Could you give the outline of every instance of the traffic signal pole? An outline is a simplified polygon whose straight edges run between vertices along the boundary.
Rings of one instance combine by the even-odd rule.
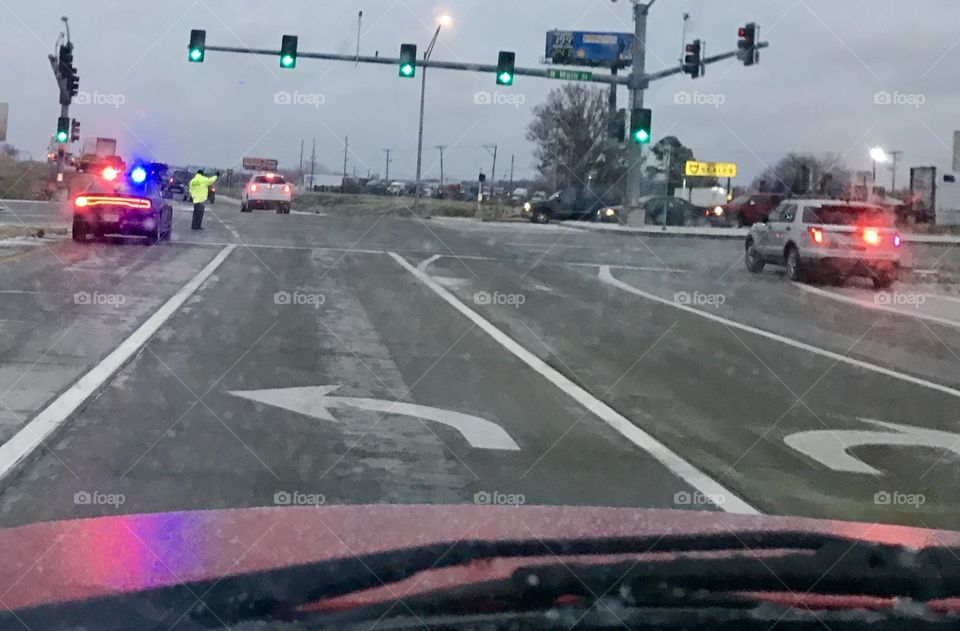
[[[629,83],[631,107],[634,112],[644,107],[644,91],[650,85],[645,70],[647,19],[650,9],[657,0],[650,0],[646,5],[635,0],[634,5],[635,37],[632,54],[633,60],[632,71],[628,79]],[[625,205],[628,211],[632,211],[638,208],[641,195],[643,179],[642,167],[643,155],[643,144],[631,140],[627,142],[628,150],[628,164],[626,178],[626,194]]]

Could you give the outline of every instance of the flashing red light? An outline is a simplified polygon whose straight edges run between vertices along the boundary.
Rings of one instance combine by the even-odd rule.
[[[812,227],[808,229],[812,239],[816,244],[821,245],[825,244],[825,237],[822,229]]]
[[[894,235],[893,241],[894,247],[898,247],[897,248],[901,247],[902,243],[902,239],[900,235]]]
[[[863,238],[865,242],[871,245],[876,245],[880,243],[880,237],[879,232],[875,229],[868,228],[864,230]]]
[[[91,196],[78,196],[74,201],[74,206],[78,209],[101,205],[123,206],[134,209],[141,209],[148,210],[153,207],[149,199],[136,197]]]
[[[741,27],[738,30],[738,37],[743,38],[745,38],[747,34],[746,29],[747,28]]]
[[[101,174],[104,179],[112,181],[116,179],[118,175],[118,172],[115,168],[107,166],[109,167],[104,168]]]

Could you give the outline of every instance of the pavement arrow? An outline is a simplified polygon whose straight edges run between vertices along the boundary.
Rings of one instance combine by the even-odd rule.
[[[407,403],[380,399],[331,396],[340,386],[318,386],[248,391],[231,391],[232,395],[331,422],[340,422],[329,412],[329,408],[343,408],[347,407],[386,414],[400,415],[432,421],[458,430],[472,447],[480,449],[518,451],[520,447],[502,427],[486,419],[450,410]]]
[[[879,475],[883,473],[850,454],[848,450],[858,447],[871,445],[880,446],[917,446],[946,449],[960,456],[960,434],[863,418],[859,418],[861,421],[884,428],[890,431],[846,430],[824,430],[806,431],[792,434],[784,438],[785,444],[835,471]]]

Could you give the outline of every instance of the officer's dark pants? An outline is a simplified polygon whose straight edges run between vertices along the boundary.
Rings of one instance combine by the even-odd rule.
[[[205,208],[204,203],[195,203],[194,208],[192,222],[192,230],[198,230],[202,228],[202,224]]]

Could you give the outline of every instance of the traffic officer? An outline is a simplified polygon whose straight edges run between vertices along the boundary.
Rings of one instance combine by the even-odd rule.
[[[204,205],[209,196],[209,187],[213,185],[217,180],[220,174],[218,171],[216,176],[206,177],[203,169],[198,169],[196,174],[189,184],[189,191],[194,207],[192,222],[192,230],[202,230],[202,224],[205,207]]]

